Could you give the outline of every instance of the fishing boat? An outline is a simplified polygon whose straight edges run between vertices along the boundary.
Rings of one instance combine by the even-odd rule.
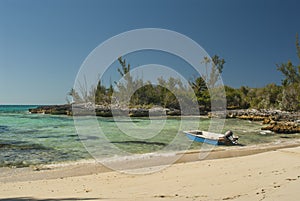
[[[194,140],[192,141],[198,142],[205,143],[213,145],[237,145],[238,143],[238,136],[234,136],[232,131],[228,131],[224,134],[212,133],[212,132],[196,130],[193,130],[189,131],[183,131],[189,139]]]

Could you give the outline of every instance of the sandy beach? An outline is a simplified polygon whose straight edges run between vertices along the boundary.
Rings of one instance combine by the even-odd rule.
[[[0,201],[249,201],[300,201],[300,17],[300,0],[275,1],[269,0],[228,1],[190,0],[165,1],[51,0],[0,0]]]
[[[266,201],[283,200],[299,200],[300,196],[298,192],[300,184],[300,147],[298,143],[287,145],[270,145],[263,148],[240,148],[229,150],[220,150],[213,152],[209,155],[208,160],[194,161],[200,155],[192,152],[186,155],[177,163],[160,171],[149,174],[133,175],[135,174],[126,174],[110,170],[94,162],[52,167],[48,166],[33,169],[29,168],[13,169],[3,168],[0,174],[0,200],[31,200],[135,200],[209,200],[262,200]]]

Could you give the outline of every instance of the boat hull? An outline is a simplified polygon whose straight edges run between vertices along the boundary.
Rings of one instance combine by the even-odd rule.
[[[224,136],[226,135],[202,131],[184,131],[185,135],[191,140],[195,142],[206,143],[206,144],[217,145],[237,145],[237,139],[234,138],[234,140],[229,140],[229,139]]]
[[[203,143],[214,145],[220,145],[218,140],[203,138],[205,137],[198,136],[192,135],[194,134],[185,133],[188,138],[193,141]]]

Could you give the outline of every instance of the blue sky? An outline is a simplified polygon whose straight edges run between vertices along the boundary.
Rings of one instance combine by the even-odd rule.
[[[0,0],[0,104],[59,104],[65,102],[66,93],[72,88],[77,73],[83,61],[93,49],[106,40],[113,36],[129,30],[141,28],[160,28],[173,30],[189,37],[202,46],[211,56],[217,54],[226,60],[222,77],[225,84],[234,87],[239,87],[243,85],[254,87],[261,87],[272,82],[280,84],[282,78],[280,73],[276,69],[276,64],[290,60],[298,64],[295,46],[295,34],[300,32],[300,3],[296,0],[288,0],[284,1],[276,0],[217,0],[198,1],[154,0],[127,0],[123,1],[97,0]],[[130,61],[134,65],[136,61]]]

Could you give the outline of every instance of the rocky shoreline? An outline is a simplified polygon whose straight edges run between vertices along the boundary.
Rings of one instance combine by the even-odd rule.
[[[275,133],[286,133],[284,134],[300,133],[300,112],[291,112],[276,110],[263,110],[250,109],[246,110],[228,110],[226,116],[226,118],[236,118],[245,120],[256,121],[261,121],[264,126],[260,129],[265,130],[269,130]]]
[[[168,116],[177,116],[181,115],[181,111],[177,109],[170,109],[159,107],[154,107],[149,109],[140,107],[141,108],[130,108],[128,109],[124,107],[115,106],[111,107],[112,106],[107,106],[88,104],[77,104],[75,105],[67,104],[64,105],[58,105],[40,106],[36,108],[30,109],[29,108],[29,112],[33,114],[40,114],[63,115],[67,115],[72,116],[74,115],[79,116],[90,115],[94,115],[102,117],[111,117],[114,115],[127,115],[131,117],[148,117],[149,115],[158,116],[162,114],[166,114]]]
[[[159,116],[163,114],[170,116],[177,116],[181,115],[181,111],[176,109],[168,109],[159,107],[149,108],[151,109],[143,108],[136,108],[124,109],[124,107],[111,106],[107,106],[88,104],[77,104],[75,105],[68,104],[64,105],[40,106],[33,109],[29,109],[29,112],[37,114],[68,115],[70,116],[75,115],[79,116],[90,115],[94,115],[104,117],[111,117],[114,115],[127,115],[131,117],[147,117],[150,115],[155,116]],[[296,133],[300,133],[300,112],[291,112],[276,110],[270,110],[243,109],[239,110],[226,110],[226,118],[235,118],[245,120],[254,121],[258,121],[262,122],[262,130],[269,130],[275,133],[283,133],[287,134]],[[218,113],[208,113],[208,117],[218,117]],[[224,113],[220,113],[220,115],[224,116]]]
[[[43,114],[60,115],[72,115],[72,105],[68,104],[64,104],[66,105],[56,105],[38,106],[37,108],[29,109],[29,112],[33,114]]]

